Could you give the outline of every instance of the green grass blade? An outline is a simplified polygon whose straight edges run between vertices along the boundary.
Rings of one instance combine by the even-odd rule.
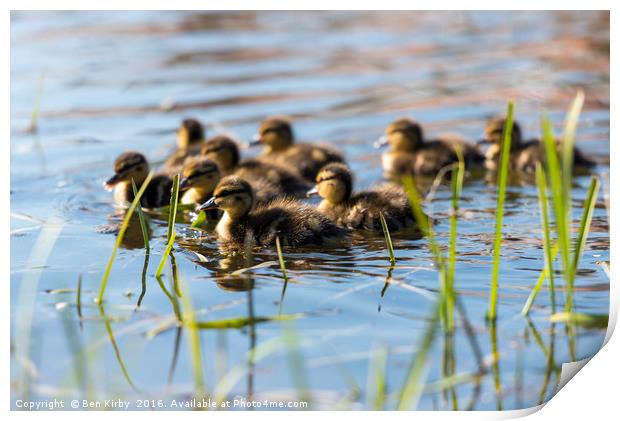
[[[588,314],[569,312],[562,312],[560,313],[556,313],[550,316],[549,321],[553,323],[560,323],[573,324],[584,327],[593,328],[608,329],[609,314]]]
[[[208,321],[195,321],[193,326],[201,330],[218,329],[237,329],[245,327],[249,325],[268,322],[297,320],[306,316],[304,313],[297,313],[295,314],[290,314],[270,316],[241,317],[228,319]]]
[[[399,393],[397,408],[399,410],[409,410],[418,399],[423,390],[423,377],[430,350],[434,341],[436,330],[439,323],[440,309],[440,305],[436,305],[431,319],[422,338],[419,342],[420,346],[419,350],[413,357],[409,367],[405,382]]]
[[[169,243],[174,229],[176,218],[177,208],[178,204],[179,186],[179,174],[176,174],[173,179],[173,184],[171,192],[170,206],[169,208],[168,231],[167,238]]]
[[[547,182],[544,169],[540,163],[536,163],[536,179],[538,190],[539,205],[541,214],[541,220],[543,231],[543,243],[545,259],[545,272],[549,282],[550,295],[552,311],[553,313],[556,309],[555,288],[553,262],[555,253],[552,251],[551,240],[551,231],[548,210],[548,198],[546,190]]]
[[[447,320],[447,331],[452,332],[454,328],[454,320],[453,316],[454,312],[455,295],[454,282],[456,267],[457,231],[459,204],[459,200],[463,185],[465,165],[463,155],[459,147],[457,149],[458,163],[454,166],[451,179],[452,197],[452,207],[450,217],[450,229],[449,250],[447,276],[446,286],[447,290],[446,316]]]
[[[107,265],[101,282],[99,294],[97,300],[99,304],[102,304],[105,291],[114,260],[119,247],[122,242],[130,220],[138,203],[139,203],[142,196],[153,176],[153,172],[150,171],[135,197],[124,218],[109,260]]]
[[[182,313],[182,318],[183,324],[188,330],[188,348],[190,352],[195,387],[197,396],[201,396],[204,395],[205,382],[202,361],[202,353],[200,339],[200,331],[196,322],[196,316],[187,287],[184,282],[180,282],[183,293],[181,297]]]
[[[279,306],[279,310],[281,314],[281,312],[287,286],[288,282],[288,279],[282,250],[279,237],[276,237],[276,248],[278,256],[279,262],[283,277],[284,281],[280,298]]]
[[[204,211],[200,211],[195,220],[192,222],[191,227],[192,228],[196,228],[200,227],[206,222],[207,218],[206,219],[206,214]]]
[[[82,308],[81,303],[82,283],[82,276],[81,273],[78,277],[77,285],[76,300],[76,306],[78,318],[81,324],[82,318]]]
[[[367,392],[368,400],[367,407],[377,411],[384,410],[385,408],[387,389],[386,374],[388,351],[385,346],[380,346],[373,350],[371,358],[371,363],[369,372],[373,375],[369,375],[368,390],[374,389],[374,394]]]
[[[564,205],[565,209],[568,214],[568,220],[570,221],[571,194],[572,178],[572,170],[574,158],[574,149],[576,133],[579,118],[584,102],[584,95],[582,91],[579,91],[576,96],[566,117],[564,133],[562,145],[562,180]]]
[[[572,263],[572,272],[576,274],[581,256],[585,247],[590,228],[599,187],[599,181],[597,177],[592,177],[585,203],[581,220]],[[573,296],[573,290],[572,288],[568,290],[565,310],[569,312],[572,308]]]
[[[551,192],[557,234],[564,272],[565,281],[568,286],[568,290],[572,290],[572,283],[573,277],[570,262],[570,237],[568,229],[569,225],[568,213],[565,208],[564,190],[562,180],[562,172],[559,161],[554,137],[552,131],[551,123],[547,117],[544,117],[542,122],[543,130],[543,139],[547,168],[548,180]]]
[[[523,316],[527,316],[543,284],[545,279],[548,278],[548,267],[545,263],[545,266],[542,271],[534,287],[530,293],[523,308],[521,313]],[[557,241],[551,249],[550,260],[554,261],[557,255],[559,249]],[[550,289],[551,287],[551,281],[550,283]]]
[[[150,253],[149,236],[145,218],[142,208],[141,204],[136,205],[136,212],[138,215],[143,236],[146,253]],[[134,181],[132,177],[132,186],[134,197],[138,194],[137,189]]]
[[[109,337],[110,342],[113,347],[116,358],[120,368],[127,382],[131,387],[135,391],[139,391],[134,384],[124,363],[118,346],[114,337],[109,318],[105,314],[103,306],[99,305],[100,314],[103,319],[105,327]]]
[[[388,226],[382,213],[379,214],[381,224],[389,254],[389,259],[392,264],[394,264],[396,260],[395,258],[394,249],[391,237]]]
[[[155,276],[160,277],[164,269],[167,258],[169,255],[172,249],[176,235],[176,231],[172,231],[172,233],[167,245],[167,246],[163,254],[159,264],[157,268]]]
[[[499,171],[495,234],[493,260],[493,268],[489,301],[489,306],[487,314],[487,319],[494,321],[496,318],[499,284],[499,277],[500,257],[502,237],[503,214],[509,161],[511,147],[514,112],[514,104],[509,101],[508,106],[506,122],[504,129],[501,151],[500,167]]]

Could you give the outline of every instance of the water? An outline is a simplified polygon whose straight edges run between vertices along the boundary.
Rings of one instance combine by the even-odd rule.
[[[516,115],[527,135],[537,135],[540,115],[546,110],[559,132],[567,108],[578,87],[585,89],[586,102],[578,133],[578,147],[603,160],[609,155],[609,14],[593,12],[381,12],[280,13],[32,12],[11,14],[11,287],[12,343],[17,341],[16,324],[30,313],[17,302],[29,274],[37,273],[28,260],[45,220],[59,218],[63,227],[36,286],[30,359],[36,370],[30,397],[94,398],[127,397],[159,399],[186,399],[195,389],[188,332],[171,328],[150,339],[146,333],[173,318],[173,305],[153,277],[165,245],[166,221],[151,215],[152,250],[145,278],[146,289],[139,311],[134,308],[141,291],[144,254],[139,226],[132,224],[114,265],[106,294],[105,311],[123,363],[137,391],[132,389],[124,375],[94,299],[116,237],[101,233],[101,227],[117,221],[111,196],[101,188],[116,155],[129,148],[144,151],[152,161],[161,161],[174,140],[174,130],[181,119],[192,115],[209,124],[208,132],[227,131],[248,140],[264,116],[283,113],[293,116],[299,139],[327,139],[344,152],[356,175],[357,189],[381,180],[380,157],[371,145],[391,120],[404,115],[417,117],[430,135],[454,131],[477,140],[488,117],[504,112],[508,98],[516,100]],[[300,314],[291,333],[300,339],[294,348],[280,347],[247,369],[247,352],[288,334],[284,323],[266,322],[240,328],[202,330],[200,340],[206,390],[212,392],[222,376],[235,366],[246,367],[228,396],[288,401],[310,394],[313,409],[372,407],[373,383],[369,363],[373,351],[387,346],[387,407],[392,408],[432,315],[439,282],[425,241],[394,235],[397,262],[384,291],[390,268],[383,238],[357,239],[335,250],[284,250],[290,280],[280,309],[283,280],[277,263],[235,276],[234,270],[278,258],[274,250],[263,249],[250,259],[225,253],[211,235],[201,237],[181,222],[174,255],[181,283],[201,320]],[[457,328],[453,339],[438,333],[431,350],[426,383],[433,384],[445,377],[442,359],[453,354],[456,373],[479,373],[475,349],[479,347],[486,370],[478,381],[461,381],[451,390],[427,390],[418,404],[419,409],[512,409],[532,406],[552,396],[561,362],[592,355],[600,348],[605,332],[549,324],[549,295],[543,288],[528,321],[518,315],[544,264],[536,189],[526,181],[509,187],[502,254],[498,329],[488,329],[484,322],[490,281],[496,201],[494,184],[482,179],[466,182],[461,208],[456,285],[467,317],[457,311]],[[608,216],[603,199],[608,187],[608,166],[597,166],[603,185],[576,285],[575,306],[580,313],[607,313],[609,302],[609,282],[600,263],[609,260]],[[444,185],[426,210],[440,219],[436,229],[441,244],[447,244],[449,192]],[[29,123],[40,77],[43,81],[38,134],[22,132]],[[575,216],[579,216],[589,177],[575,178]],[[81,274],[83,323],[78,322],[75,290]],[[83,359],[91,387],[80,385],[75,374]],[[12,380],[16,382],[23,359],[12,356]],[[162,280],[167,292],[173,291],[169,265]],[[544,353],[552,347],[555,360],[550,363]],[[500,358],[491,365],[494,342]],[[289,364],[298,351],[300,364]],[[20,394],[12,387],[13,405]]]

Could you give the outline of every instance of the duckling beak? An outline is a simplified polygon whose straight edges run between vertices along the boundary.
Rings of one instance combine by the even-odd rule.
[[[378,148],[376,149],[383,147],[389,143],[388,138],[387,136],[383,135],[373,144],[374,148]]]
[[[251,140],[247,143],[247,147],[251,147],[259,145],[262,143],[261,136],[259,133],[257,133],[253,135],[252,140]]]
[[[207,210],[215,209],[218,207],[215,202],[215,197],[213,197],[201,205],[196,208],[196,211],[200,211]]]
[[[308,191],[307,190],[306,197],[311,197],[318,194],[318,186],[314,186],[313,188]]]
[[[103,183],[104,188],[108,191],[112,191],[113,190],[115,185],[119,183],[121,180],[119,174],[116,174]]]
[[[179,188],[181,191],[189,189],[191,185],[191,181],[187,178],[186,179],[185,177],[181,179],[179,183]]]

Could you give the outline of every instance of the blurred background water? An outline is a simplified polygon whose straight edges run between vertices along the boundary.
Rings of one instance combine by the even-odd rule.
[[[161,161],[173,143],[175,130],[182,117],[196,117],[208,125],[207,133],[227,132],[248,140],[264,117],[275,113],[293,116],[296,134],[302,140],[323,139],[342,150],[356,174],[357,189],[381,181],[380,154],[371,146],[391,120],[405,115],[417,118],[430,135],[451,131],[479,140],[487,118],[504,112],[508,99],[516,101],[516,115],[528,137],[538,135],[541,113],[548,113],[560,134],[566,109],[579,88],[587,97],[578,132],[577,146],[603,161],[609,156],[609,13],[603,12],[16,12],[11,14],[11,287],[12,341],[20,311],[17,302],[25,275],[33,270],[28,260],[43,222],[55,216],[64,224],[39,281],[33,323],[33,396],[84,397],[85,389],[72,381],[79,347],[88,350],[95,397],[188,397],[194,388],[187,333],[173,328],[149,339],[145,333],[171,318],[174,309],[153,276],[165,243],[166,222],[152,217],[153,246],[141,308],[133,310],[141,290],[144,256],[139,229],[130,232],[114,266],[107,292],[106,312],[135,391],[125,379],[94,301],[115,237],[99,231],[114,218],[112,198],[100,185],[111,174],[114,157],[128,148],[142,151],[154,162]],[[290,278],[282,308],[284,313],[308,313],[295,322],[303,365],[291,371],[286,350],[279,350],[252,366],[230,395],[281,400],[295,399],[300,390],[293,372],[303,371],[314,408],[366,408],[371,350],[388,347],[387,393],[399,391],[433,309],[439,283],[425,241],[395,236],[397,264],[391,273],[392,282],[381,295],[390,268],[383,237],[359,240],[336,250],[284,250]],[[602,343],[604,331],[580,329],[568,335],[563,325],[549,325],[549,295],[543,289],[528,321],[518,315],[544,264],[536,189],[528,182],[509,187],[502,255],[498,331],[492,333],[484,323],[490,281],[496,200],[494,185],[486,180],[471,180],[464,188],[460,221],[456,285],[468,318],[458,313],[453,352],[457,374],[479,371],[473,343],[477,343],[487,366],[495,340],[499,357],[496,377],[489,369],[477,382],[458,383],[453,394],[430,390],[420,400],[420,409],[514,409],[533,405],[552,396],[561,362],[594,354]],[[230,273],[247,265],[277,260],[274,250],[263,250],[250,261],[221,252],[211,236],[201,237],[182,222],[175,255],[179,276],[188,284],[193,305],[205,320],[278,314],[282,283],[278,265],[259,268],[242,281]],[[604,202],[608,184],[608,166],[597,166],[603,185],[576,285],[576,309],[583,313],[607,313],[609,302],[609,281],[600,263],[609,260],[608,214]],[[247,351],[283,334],[279,322],[234,329],[201,331],[200,340],[208,392],[231,367],[245,364]],[[450,189],[442,187],[427,210],[441,220],[436,228],[441,242],[446,245]],[[432,348],[427,383],[446,377],[443,362],[450,342],[439,335]],[[579,215],[590,178],[575,178],[575,216]],[[74,306],[77,278],[82,276],[84,322],[80,329]],[[42,82],[38,133],[25,133]],[[12,357],[13,374],[22,362]],[[163,277],[169,288],[170,270]]]

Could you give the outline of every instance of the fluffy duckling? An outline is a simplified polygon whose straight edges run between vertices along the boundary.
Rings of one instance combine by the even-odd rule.
[[[535,172],[536,162],[543,162],[545,154],[543,143],[537,139],[533,139],[528,141],[523,141],[520,125],[515,121],[512,128],[511,147],[509,163],[511,169],[528,173]],[[485,155],[486,160],[484,165],[491,170],[496,170],[499,164],[501,153],[501,144],[503,140],[503,133],[506,122],[505,118],[499,117],[489,121],[485,129],[485,138],[483,141],[492,143]],[[586,171],[596,163],[587,157],[577,148],[574,148],[574,155],[573,164],[576,171]],[[561,148],[561,142],[556,142],[556,146],[559,152]]]
[[[190,156],[198,155],[204,139],[204,127],[198,120],[189,118],[183,120],[177,132],[177,149],[167,159],[164,164],[164,171],[169,174],[178,174],[182,172],[185,159]]]
[[[228,176],[223,178],[214,193],[213,197],[198,208],[200,210],[220,209],[225,213],[216,226],[216,231],[221,241],[242,244],[247,240],[260,245],[273,245],[277,236],[283,245],[296,246],[315,244],[319,245],[345,236],[347,231],[338,227],[326,217],[313,208],[292,199],[278,199],[266,204],[254,206],[255,200],[253,190],[248,182],[237,176]]]
[[[457,148],[461,150],[465,161],[466,168],[481,166],[485,160],[476,145],[458,137],[444,137],[433,140],[426,140],[421,125],[414,120],[403,118],[393,122],[386,128],[385,133],[374,146],[379,147],[390,144],[390,151],[383,154],[382,159],[383,168],[388,178],[399,178],[405,174],[435,176],[443,167],[458,162]]]
[[[189,157],[185,162],[183,169],[182,178],[179,185],[180,189],[183,193],[180,199],[180,203],[187,205],[194,204],[198,205],[203,203],[210,198],[220,180],[220,172],[216,163],[206,157],[197,156],[195,157]]]
[[[313,183],[316,176],[320,169],[328,163],[337,162],[344,162],[342,155],[337,151],[329,147],[302,143],[294,143],[294,136],[290,121],[285,117],[270,117],[261,123],[259,131],[251,145],[263,144],[265,146],[260,158],[261,161],[279,164],[300,174],[308,182]]]
[[[264,184],[272,186],[271,188],[277,190],[277,194],[281,196],[286,196],[303,197],[310,186],[303,179],[294,173],[278,165],[260,161],[256,159],[248,159],[240,160],[240,155],[238,146],[233,140],[226,136],[218,135],[207,140],[204,144],[201,150],[201,154],[213,159],[218,165],[223,173],[227,175],[234,174],[251,182],[254,180],[262,180]],[[258,186],[253,186],[256,192]]]
[[[149,173],[149,165],[145,157],[140,152],[129,151],[118,156],[114,164],[114,175],[104,183],[104,187],[109,191],[114,190],[114,198],[117,203],[133,202],[134,196],[131,180],[134,180],[137,189],[139,189]],[[141,198],[141,205],[147,208],[155,208],[168,205],[170,201],[171,195],[172,180],[166,175],[155,175],[151,180]]]
[[[334,163],[326,166],[318,173],[316,180],[316,185],[307,195],[319,194],[324,200],[319,204],[318,210],[339,226],[351,229],[359,229],[373,231],[382,231],[380,215],[383,215],[390,231],[397,230],[412,225],[414,221],[412,210],[407,197],[402,188],[392,184],[388,184],[365,191],[353,193],[352,188],[353,178],[350,169],[339,163]]]

